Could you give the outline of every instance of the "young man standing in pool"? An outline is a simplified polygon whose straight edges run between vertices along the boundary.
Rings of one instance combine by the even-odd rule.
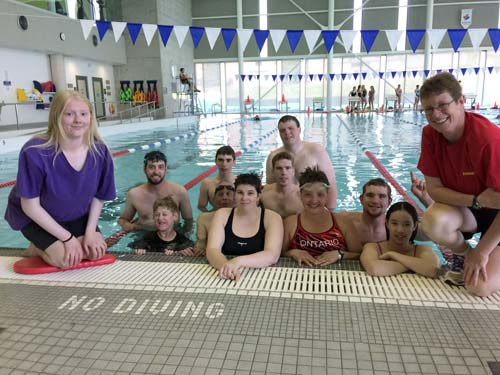
[[[184,231],[188,231],[192,228],[193,218],[192,211],[187,190],[181,186],[165,179],[167,171],[167,160],[165,154],[159,151],[151,151],[144,156],[144,172],[147,178],[147,182],[136,187],[130,189],[127,194],[125,205],[118,222],[125,231],[146,230],[154,230],[153,205],[156,200],[164,197],[171,196],[180,209],[181,215],[184,221]],[[136,212],[138,217],[134,219]]]
[[[301,129],[300,124],[297,118],[289,115],[285,115],[278,121],[278,127],[283,146],[272,151],[268,157],[266,163],[266,183],[272,183],[276,182],[273,173],[272,159],[277,153],[285,151],[291,154],[294,159],[295,176],[299,175],[308,167],[316,167],[325,173],[328,178],[330,185],[328,192],[328,199],[327,206],[332,212],[336,206],[337,192],[336,181],[333,167],[329,156],[324,147],[314,143],[303,141],[300,136]]]
[[[420,90],[421,103],[429,124],[423,128],[421,152],[418,167],[424,175],[428,191],[435,202],[425,213],[422,220],[423,230],[433,241],[450,249],[456,253],[465,255],[464,268],[464,278],[465,286],[471,293],[481,296],[488,296],[500,290],[500,193],[500,129],[485,118],[477,114],[465,112],[465,101],[460,84],[453,75],[446,73],[439,73],[425,81]],[[471,250],[465,239],[481,231],[481,238],[475,249]]]
[[[235,152],[231,146],[222,146],[216,151],[215,162],[218,168],[218,175],[213,178],[207,178],[202,181],[200,188],[198,203],[198,209],[203,212],[207,212],[209,211],[207,207],[209,202],[214,208],[214,196],[216,187],[222,184],[228,184],[233,185],[236,177],[233,173],[232,170],[236,162],[236,157]]]
[[[277,182],[270,184],[266,184],[261,195],[261,201],[265,208],[270,209],[278,213],[284,219],[289,216],[301,212],[303,208],[298,184],[296,182],[293,158],[288,152],[284,151],[278,153],[272,158],[273,176]]]

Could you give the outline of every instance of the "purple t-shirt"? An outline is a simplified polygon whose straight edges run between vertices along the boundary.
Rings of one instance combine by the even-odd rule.
[[[31,138],[23,147],[20,153],[17,180],[9,195],[7,208],[5,214],[5,219],[14,230],[21,230],[32,221],[23,211],[21,207],[20,198],[34,198],[39,197],[41,206],[58,222],[63,222],[75,220],[89,213],[91,201],[95,197],[101,200],[113,200],[116,196],[112,157],[104,144],[96,143],[98,153],[89,151],[84,165],[81,171],[76,171],[68,162],[62,151],[56,158],[54,147],[31,147],[45,143],[45,139]]]

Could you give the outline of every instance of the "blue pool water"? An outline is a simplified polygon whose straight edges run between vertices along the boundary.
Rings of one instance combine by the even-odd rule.
[[[338,195],[338,210],[360,210],[358,198],[363,184],[369,179],[381,175],[353,139],[350,130],[365,145],[406,190],[410,189],[410,170],[415,171],[419,153],[421,128],[426,123],[423,115],[417,113],[389,114],[382,115],[364,114],[350,116],[341,114],[330,116],[315,114],[308,117],[300,117],[304,139],[324,145],[331,157],[337,179]],[[225,127],[214,128],[228,120],[219,117],[201,120],[199,124],[194,123],[178,128],[163,129],[157,127],[152,130],[142,129],[104,138],[113,152],[192,132],[197,129],[202,131],[198,134],[157,148],[167,154],[168,162],[167,178],[182,185],[214,165],[215,152],[221,145],[230,144],[236,151],[244,149],[243,155],[238,159],[234,170],[236,174],[249,171],[265,171],[265,160],[271,150],[282,145],[276,130],[278,115],[259,122],[242,120]],[[106,204],[99,224],[105,237],[119,231],[117,220],[123,207],[128,189],[145,181],[142,165],[143,156],[148,150],[142,150],[115,158],[117,199]],[[15,179],[17,170],[17,152],[0,155],[1,183]],[[2,217],[0,232],[3,247],[24,247],[28,244],[19,232],[12,231]],[[196,207],[199,191],[199,184],[188,190],[195,218],[199,213]],[[10,187],[0,189],[0,209],[3,215]],[[114,250],[125,250],[131,238],[129,234],[114,246]],[[401,197],[394,192],[393,200],[398,201]]]

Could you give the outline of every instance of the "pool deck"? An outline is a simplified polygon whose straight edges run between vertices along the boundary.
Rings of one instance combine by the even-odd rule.
[[[121,255],[113,265],[42,275],[20,275],[13,272],[12,265],[20,257],[20,250],[3,250],[0,263],[0,374],[323,374],[500,374],[500,293],[488,298],[473,297],[464,289],[410,273],[388,278],[372,278],[362,271],[357,260],[321,268],[299,267],[289,259],[281,259],[276,266],[260,270],[245,270],[239,283],[220,280],[204,258],[167,257],[160,255]]]

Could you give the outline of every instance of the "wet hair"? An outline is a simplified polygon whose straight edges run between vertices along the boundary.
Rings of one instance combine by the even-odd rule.
[[[294,162],[294,160],[293,156],[289,153],[285,151],[283,151],[278,153],[272,158],[272,168],[274,169],[276,163],[281,160],[290,160],[293,166]]]
[[[391,205],[386,214],[386,231],[387,239],[389,239],[390,235],[387,224],[389,221],[392,214],[397,211],[404,211],[408,213],[412,218],[414,226],[418,221],[418,215],[416,209],[409,203],[405,201],[401,201]],[[418,231],[418,225],[413,232],[410,238],[410,243],[412,243],[416,236]]]
[[[148,162],[153,162],[153,163],[157,162],[162,161],[167,165],[167,160],[166,156],[163,152],[155,150],[148,153],[144,156],[144,167],[146,167]]]
[[[433,95],[439,95],[443,93],[448,92],[456,102],[463,96],[462,92],[462,88],[458,80],[451,74],[447,72],[441,72],[424,81],[420,89],[420,95],[421,99],[426,99]]]
[[[249,185],[253,186],[256,190],[256,191],[259,195],[261,192],[261,181],[259,177],[256,173],[245,173],[237,176],[235,180],[235,188],[237,189],[239,185]]]
[[[72,100],[84,102],[88,108],[90,119],[89,128],[84,137],[84,142],[89,148],[89,149],[94,155],[99,152],[96,146],[96,143],[100,143],[104,144],[104,141],[100,135],[97,128],[97,123],[94,112],[94,108],[88,99],[82,95],[78,91],[70,90],[59,91],[53,98],[48,118],[48,128],[46,132],[35,136],[46,140],[46,142],[38,146],[43,148],[54,147],[56,156],[62,151],[61,147],[61,141],[65,139],[66,136],[62,128],[61,120],[65,109],[69,101]]]
[[[228,145],[220,147],[216,152],[215,159],[217,162],[217,157],[220,155],[228,155],[232,156],[233,160],[236,160],[236,157],[234,149],[230,146]]]
[[[179,214],[179,207],[172,197],[168,196],[166,197],[160,198],[155,201],[153,207],[153,212],[155,212],[160,208],[165,208],[174,214]]]
[[[298,119],[294,116],[290,115],[285,115],[281,117],[278,122],[278,128],[280,124],[290,121],[293,121],[299,129],[300,127],[300,123]]]
[[[379,186],[386,187],[387,189],[388,197],[390,201],[392,198],[391,193],[392,195],[392,191],[390,186],[384,179],[380,178],[374,178],[365,183],[362,188],[362,195],[364,195],[368,186]]]
[[[329,182],[328,178],[324,172],[318,169],[317,165],[315,168],[308,167],[301,173],[298,180],[299,180],[299,185],[301,188],[304,184],[311,183],[315,183],[317,182],[325,184],[327,186],[329,186]]]

